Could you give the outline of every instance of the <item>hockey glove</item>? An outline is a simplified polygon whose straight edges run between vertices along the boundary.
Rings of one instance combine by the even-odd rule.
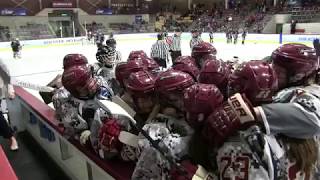
[[[122,144],[119,140],[120,130],[121,132],[121,127],[119,123],[118,123],[116,119],[108,118],[110,119],[106,119],[103,125],[99,130],[99,145],[101,149],[106,152],[117,152],[121,149],[122,145]]]
[[[252,105],[244,96],[242,96],[238,93],[231,97],[220,107],[215,110],[208,118],[205,123],[206,123],[203,130],[203,134],[207,141],[212,145],[221,145],[224,141],[227,138],[239,130],[244,129],[250,125],[257,123]]]
[[[82,132],[80,136],[80,141],[81,145],[85,145],[89,138],[91,134],[92,133],[88,130],[86,130]]]

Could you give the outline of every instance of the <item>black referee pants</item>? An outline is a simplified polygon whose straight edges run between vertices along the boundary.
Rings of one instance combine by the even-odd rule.
[[[174,65],[176,58],[177,60],[177,57],[181,56],[181,54],[182,56],[181,51],[171,51],[172,64],[173,63]]]
[[[153,59],[157,62],[160,67],[167,68],[167,66],[166,59],[165,59],[154,57]]]
[[[11,138],[13,135],[12,129],[9,126],[4,116],[3,115],[2,111],[0,111],[0,136],[1,136],[7,139]]]

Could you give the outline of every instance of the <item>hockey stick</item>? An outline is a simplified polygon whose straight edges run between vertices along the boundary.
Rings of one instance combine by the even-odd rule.
[[[126,110],[128,114],[132,117],[134,117],[136,114],[135,110],[134,110],[125,102],[118,96],[113,96],[112,98],[112,102],[116,103],[117,104],[125,110]]]
[[[115,114],[122,115],[126,116],[130,121],[130,124],[136,129],[148,140],[152,147],[153,147],[162,155],[163,155],[166,160],[171,164],[177,167],[178,170],[180,171],[182,175],[186,175],[186,170],[183,168],[181,166],[177,161],[179,160],[175,158],[175,157],[171,155],[169,151],[170,151],[168,147],[166,147],[163,143],[161,147],[160,144],[161,140],[156,141],[150,137],[150,136],[143,128],[138,126],[135,121],[125,110],[126,108],[130,109],[132,108],[123,101],[118,99],[118,102],[121,102],[121,105],[118,104],[114,102],[108,101],[107,100],[103,102],[99,101],[98,102],[98,103],[102,109],[111,114]],[[127,137],[129,138],[124,137],[123,139],[122,136],[120,140],[121,142],[124,138],[125,140],[132,139],[137,140],[137,138]],[[128,142],[130,143],[125,143],[128,144],[135,144],[137,143]],[[157,111],[158,107],[154,108],[155,112]],[[122,135],[126,135],[126,132],[125,134]],[[120,108],[123,107],[125,108]]]
[[[51,92],[55,89],[54,88],[47,86],[43,86],[39,85],[24,81],[16,79],[11,77],[10,79],[10,83],[13,85],[21,87],[30,89],[35,90],[42,92]]]

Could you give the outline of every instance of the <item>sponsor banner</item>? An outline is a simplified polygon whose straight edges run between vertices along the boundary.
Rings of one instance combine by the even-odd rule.
[[[96,14],[99,15],[112,15],[112,9],[110,8],[100,8],[96,10]]]
[[[53,1],[52,3],[52,7],[55,8],[72,8],[73,7],[73,3],[71,2],[65,2],[61,1],[63,2],[59,1]]]
[[[62,38],[50,39],[32,40],[26,40],[20,41],[23,46],[23,50],[25,48],[36,47],[38,48],[52,46],[66,45],[70,45],[81,44],[84,38],[86,37],[77,37],[75,38]],[[10,42],[0,42],[0,50],[3,49],[10,48],[11,50]]]
[[[282,39],[283,43],[293,42],[302,43],[312,43],[314,39],[319,38],[320,38],[320,35],[283,35]]]
[[[27,9],[23,8],[0,8],[0,15],[3,16],[26,16],[27,14]]]

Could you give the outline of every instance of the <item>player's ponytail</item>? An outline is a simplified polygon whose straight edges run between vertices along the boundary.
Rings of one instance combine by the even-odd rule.
[[[288,159],[292,162],[296,162],[296,166],[300,171],[305,173],[305,177],[309,177],[311,176],[318,159],[318,145],[315,139],[299,139],[286,137],[282,137],[281,139],[285,145]]]

